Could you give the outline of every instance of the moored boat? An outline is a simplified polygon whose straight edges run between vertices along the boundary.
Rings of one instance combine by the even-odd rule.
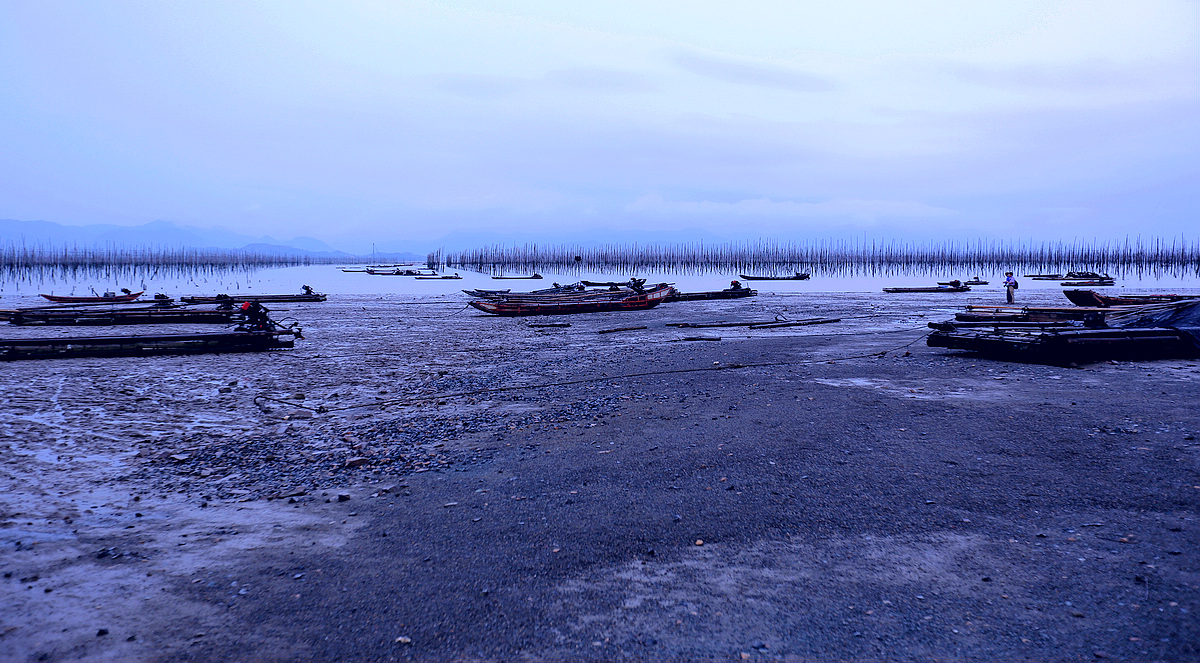
[[[883,288],[883,291],[889,293],[951,293],[966,292],[972,289],[968,286],[962,285],[956,286],[942,285],[937,286],[915,287],[895,287]]]
[[[191,334],[146,335],[95,337],[11,339],[0,341],[0,360],[44,359],[88,357],[144,356],[171,354],[254,352],[291,348],[298,333],[291,330],[274,330],[270,331],[241,331]]]
[[[811,276],[809,273],[803,273],[797,272],[793,275],[785,276],[771,276],[753,275],[739,274],[739,278],[746,280],[809,280]]]
[[[688,293],[678,292],[665,298],[665,302],[691,301],[695,301],[744,298],[757,296],[757,290],[746,288],[739,288],[737,289],[727,289],[716,291],[696,292]]]
[[[503,276],[505,275],[494,276],[490,277],[493,279],[502,280],[510,280],[533,279],[540,279],[544,278],[540,274],[535,272],[535,273],[531,275],[513,276]]]
[[[1062,286],[1067,287],[1103,287],[1116,285],[1114,280],[1087,280],[1085,281],[1065,281],[1061,283]]]
[[[642,292],[626,290],[618,291],[603,291],[558,297],[525,298],[515,297],[507,297],[500,299],[476,300],[468,303],[473,307],[487,313],[504,316],[550,315],[649,309],[659,304],[675,291],[669,284],[659,284]]]
[[[234,296],[223,294],[208,296],[186,296],[180,297],[180,301],[190,304],[216,304],[231,305],[236,302],[321,302],[326,301],[327,295],[316,292],[309,286],[304,286],[302,294],[241,294]]]
[[[1063,294],[1073,303],[1079,306],[1098,307],[1124,306],[1173,302],[1188,299],[1200,298],[1200,295],[1158,294],[1136,295],[1121,295],[1117,296],[1107,295],[1096,291],[1074,289],[1076,290],[1064,290]]]
[[[137,299],[145,291],[132,292],[128,289],[122,289],[122,294],[117,294],[113,292],[106,292],[102,295],[94,296],[62,296],[41,293],[40,296],[50,301],[58,303],[94,303],[127,302]]]

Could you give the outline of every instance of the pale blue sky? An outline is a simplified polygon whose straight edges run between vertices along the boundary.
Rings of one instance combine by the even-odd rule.
[[[1196,234],[1200,227],[1200,5],[1195,2],[599,2],[587,4],[555,2],[0,2],[0,218],[133,225],[158,220],[281,236],[310,235],[338,244],[397,238],[428,241],[452,232],[608,229],[697,230],[729,237],[803,238],[815,233],[953,235],[975,232],[1030,238]]]

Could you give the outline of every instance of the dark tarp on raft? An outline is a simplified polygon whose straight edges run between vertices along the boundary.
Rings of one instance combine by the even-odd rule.
[[[1192,343],[1196,348],[1200,350],[1200,300],[1183,306],[1145,314],[1125,322],[1115,325],[1122,328],[1141,327],[1167,328],[1175,330]]]

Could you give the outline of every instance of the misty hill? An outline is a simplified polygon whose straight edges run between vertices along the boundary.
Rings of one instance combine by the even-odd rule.
[[[157,221],[137,226],[122,226],[107,224],[72,226],[44,221],[24,221],[0,218],[0,242],[12,245],[75,246],[182,247],[205,249],[244,250],[273,255],[290,255],[333,258],[354,258],[352,254],[337,250],[318,239],[303,236],[284,241],[268,236],[252,236],[220,228],[207,229],[180,225],[164,221]]]

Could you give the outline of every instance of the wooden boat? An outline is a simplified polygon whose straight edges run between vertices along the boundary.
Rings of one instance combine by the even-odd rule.
[[[651,308],[658,305],[674,292],[674,288],[667,284],[659,284],[641,293],[624,291],[607,296],[600,296],[596,293],[589,296],[570,296],[559,298],[527,299],[500,299],[478,300],[468,302],[471,306],[484,312],[503,316],[554,315],[612,311],[641,310]]]
[[[507,294],[512,291],[509,289],[498,290],[478,289],[465,289],[461,291],[469,296],[479,298],[489,298]]]
[[[977,278],[965,281],[955,280],[944,282],[936,282],[940,285],[952,286],[953,285],[988,285],[989,281],[983,280]]]
[[[622,297],[636,291],[628,288],[622,289],[611,288],[607,289],[594,289],[590,290],[579,284],[573,284],[565,286],[555,284],[554,287],[527,292],[512,292],[508,290],[492,290],[478,289],[470,291],[463,290],[469,295],[483,299],[496,299],[514,301],[535,301],[576,299],[587,298],[607,298]]]
[[[224,294],[209,296],[186,296],[180,297],[181,301],[190,304],[224,304],[228,305],[237,302],[322,302],[327,300],[327,295],[307,289],[304,294],[242,294],[235,296]]]
[[[456,273],[453,275],[435,275],[417,276],[415,280],[459,280],[463,278]]]
[[[145,292],[141,291],[135,293],[125,289],[122,294],[118,294],[111,292],[107,292],[102,295],[96,296],[62,296],[46,294],[40,294],[40,296],[50,301],[60,303],[106,303],[127,302],[135,300]]]
[[[1042,330],[1004,329],[994,331],[972,330],[934,331],[927,338],[927,346],[973,351],[1006,359],[1063,365],[1075,364],[1101,360],[1122,359],[1182,358],[1200,356],[1200,348],[1192,341],[1187,332],[1171,328],[1139,327],[1135,328]],[[1200,329],[1192,329],[1191,334],[1200,333]]]
[[[739,277],[744,280],[809,280],[811,275],[808,273],[803,273],[797,272],[793,275],[789,276],[766,276],[739,274]]]
[[[966,292],[972,289],[968,286],[963,285],[957,286],[937,285],[939,286],[913,287],[899,287],[883,288],[883,291],[889,293],[951,293]]]
[[[1073,303],[1079,306],[1099,307],[1124,306],[1131,306],[1173,302],[1191,299],[1200,298],[1200,295],[1157,294],[1139,295],[1108,295],[1092,290],[1077,290],[1064,290],[1063,294]]]
[[[14,311],[8,315],[10,324],[24,326],[40,325],[53,326],[67,326],[153,324],[232,324],[238,320],[233,310],[203,310],[172,308],[142,308],[121,310],[96,310],[30,309]]]
[[[370,275],[391,276],[407,276],[420,277],[437,276],[436,271],[431,269],[419,269],[399,268],[395,269],[381,268],[369,268],[365,271]]]
[[[543,278],[540,274],[535,272],[534,274],[526,276],[492,276],[491,279],[504,280],[534,279],[541,279]]]
[[[1026,275],[1025,278],[1029,278],[1033,280],[1053,280],[1057,281],[1080,280],[1103,281],[1109,281],[1114,280],[1107,274],[1100,274],[1089,271],[1069,271],[1066,275],[1058,274],[1050,274]]]
[[[1062,286],[1067,287],[1102,287],[1115,285],[1115,281],[1111,280],[1090,280],[1088,281],[1065,281],[1061,283]]]
[[[678,292],[665,298],[666,302],[711,300],[744,298],[757,296],[757,290],[746,288],[740,288],[738,289],[727,289],[716,291],[685,293]]]
[[[116,336],[96,337],[13,339],[0,341],[0,360],[43,359],[87,357],[146,356],[175,354],[225,353],[266,351],[293,347],[298,333],[288,330],[270,331],[244,331],[186,334]]]

